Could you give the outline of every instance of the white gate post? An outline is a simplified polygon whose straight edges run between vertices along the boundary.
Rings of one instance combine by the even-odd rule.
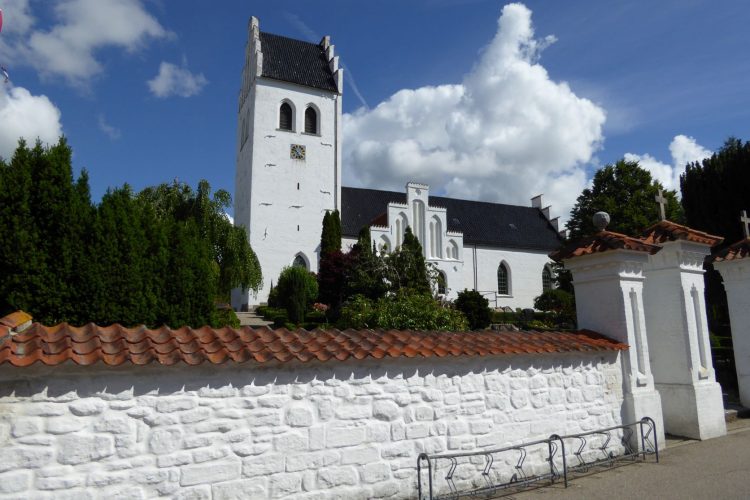
[[[710,253],[710,248],[722,241],[721,237],[713,236],[663,219],[645,231],[643,237],[644,241],[661,246],[662,250],[650,256],[645,271],[646,278],[644,297],[647,307],[645,312],[651,358],[651,365],[656,387],[660,394],[664,413],[665,431],[671,434],[698,439],[706,439],[726,435],[726,428],[721,386],[716,381],[712,361],[704,292],[704,260]]]

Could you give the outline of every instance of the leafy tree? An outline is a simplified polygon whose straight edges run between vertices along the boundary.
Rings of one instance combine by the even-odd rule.
[[[490,325],[491,321],[491,312],[488,299],[483,296],[478,292],[474,290],[465,290],[459,292],[453,306],[463,313],[468,322],[469,326],[472,330],[483,329]]]
[[[211,258],[217,268],[218,283],[216,293],[218,297],[226,300],[233,289],[238,287],[257,291],[262,285],[262,275],[259,262],[249,243],[245,229],[239,226],[234,226],[225,214],[225,210],[231,205],[231,197],[226,190],[218,190],[211,197],[211,188],[207,181],[201,179],[195,192],[186,184],[177,182],[144,189],[138,196],[139,200],[150,203],[161,217],[173,218],[178,221],[195,220],[197,224],[198,235],[208,242],[211,252]]]
[[[584,189],[571,212],[571,216],[567,224],[570,238],[574,240],[597,232],[591,219],[597,211],[606,211],[612,218],[607,230],[634,236],[659,220],[659,209],[654,197],[664,188],[659,182],[654,180],[649,172],[639,166],[637,162],[621,160],[615,164],[602,167],[594,176],[592,187]],[[664,191],[663,194],[668,201],[665,209],[667,219],[677,222],[682,221],[682,213],[675,191]]]

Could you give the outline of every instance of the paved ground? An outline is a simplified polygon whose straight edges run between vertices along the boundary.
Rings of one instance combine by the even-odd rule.
[[[599,499],[689,499],[750,499],[750,419],[742,419],[728,425],[729,432],[728,436],[702,442],[669,440],[668,448],[660,454],[660,463],[639,463],[577,479],[569,483],[567,490],[561,484],[512,495],[516,500]]]

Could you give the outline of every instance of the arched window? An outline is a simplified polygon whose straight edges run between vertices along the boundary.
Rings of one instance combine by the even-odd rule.
[[[454,240],[450,240],[449,243],[448,247],[446,249],[448,258],[456,260],[458,259],[458,247]]]
[[[315,109],[310,106],[305,111],[305,127],[304,129],[305,133],[313,134],[317,134],[318,132],[317,114]]]
[[[544,266],[542,273],[542,285],[543,291],[547,291],[553,289],[552,277],[552,273],[549,266]]]
[[[446,295],[447,291],[447,278],[444,272],[439,271],[437,277],[437,293],[440,295]]]
[[[293,267],[299,267],[303,268],[307,270],[308,268],[306,259],[300,254],[299,255],[298,253],[293,262]]]
[[[442,258],[442,227],[441,222],[438,216],[433,216],[430,222],[430,256],[433,258]]]
[[[280,107],[279,114],[279,129],[284,130],[293,131],[293,110],[291,105],[287,102],[283,102]]]
[[[394,250],[400,248],[403,242],[404,235],[405,231],[408,226],[408,221],[406,216],[402,211],[397,217],[395,224],[395,245]]]
[[[425,205],[420,199],[413,202],[413,232],[423,247],[423,251],[426,250],[425,245]]]
[[[509,273],[506,265],[503,261],[498,267],[497,271],[498,293],[501,295],[509,295]]]

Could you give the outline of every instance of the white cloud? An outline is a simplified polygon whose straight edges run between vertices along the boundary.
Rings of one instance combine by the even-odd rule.
[[[699,161],[712,155],[711,151],[699,145],[694,138],[683,135],[678,135],[674,137],[669,146],[672,159],[672,164],[668,164],[661,162],[649,154],[640,154],[626,153],[623,157],[629,161],[638,161],[641,167],[649,171],[655,179],[662,183],[665,188],[671,190],[676,190],[679,196],[680,188],[679,177],[684,172],[686,164],[692,162]]]
[[[33,29],[34,19],[31,14],[27,0],[15,0],[11,13],[15,12],[17,17],[7,19],[10,41],[3,41],[5,51],[15,64],[25,64],[33,67],[44,77],[61,76],[70,84],[85,86],[90,79],[103,71],[103,66],[96,56],[98,50],[110,47],[122,48],[130,52],[138,50],[150,39],[167,37],[171,34],[151,15],[146,11],[140,0],[63,0],[54,6],[55,23],[46,31]]]
[[[103,114],[98,115],[98,125],[101,131],[105,133],[110,139],[116,140],[121,137],[121,131],[117,128],[109,124],[106,120]]]
[[[465,75],[461,84],[430,86],[399,91],[371,110],[361,109],[344,116],[344,146],[345,181],[350,184],[401,190],[409,179],[430,183],[432,192],[443,191],[450,196],[507,203],[528,204],[531,196],[544,192],[547,203],[553,203],[553,213],[565,216],[586,183],[585,165],[601,145],[605,111],[590,101],[576,96],[565,82],[555,82],[538,62],[541,51],[556,39],[550,37],[540,40],[535,38],[529,9],[520,3],[503,7],[495,37],[484,50],[471,72]]]
[[[46,143],[56,143],[62,132],[60,120],[61,115],[59,109],[44,95],[36,96],[31,94],[27,89],[20,87],[13,87],[8,90],[4,86],[0,86],[0,156],[7,159],[11,158],[16,148],[18,139],[23,137],[32,144],[37,138]]]
[[[156,97],[163,98],[172,96],[189,97],[198,94],[208,82],[203,74],[193,74],[187,69],[168,62],[161,62],[158,75],[153,79],[147,82],[150,90]]]

